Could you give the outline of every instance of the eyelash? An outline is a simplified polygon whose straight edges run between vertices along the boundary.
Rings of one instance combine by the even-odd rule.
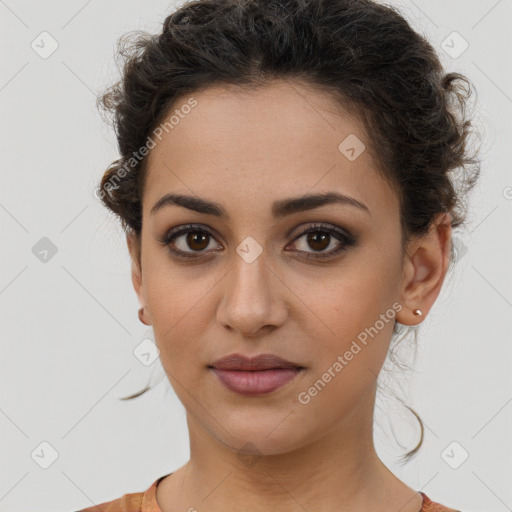
[[[327,255],[318,255],[304,251],[297,251],[304,254],[306,259],[317,260],[330,258],[348,250],[351,247],[356,245],[357,239],[352,235],[344,230],[322,224],[315,224],[299,232],[292,242],[295,242],[307,234],[312,233],[322,233],[330,235],[342,242],[340,247],[327,253]],[[214,238],[214,234],[200,225],[192,224],[188,224],[170,230],[162,237],[157,240],[169,250],[172,254],[178,258],[192,260],[201,256],[190,255],[186,252],[180,250],[174,249],[171,245],[174,240],[182,235],[190,232],[205,233]],[[203,251],[193,251],[198,255]],[[326,253],[316,253],[320,254]]]

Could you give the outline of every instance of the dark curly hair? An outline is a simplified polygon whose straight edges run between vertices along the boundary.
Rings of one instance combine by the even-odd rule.
[[[341,107],[357,116],[363,123],[372,156],[380,174],[393,185],[399,196],[403,248],[409,239],[426,233],[438,213],[451,212],[453,229],[464,222],[468,192],[476,183],[480,170],[478,151],[470,155],[468,141],[472,126],[466,115],[467,102],[472,92],[470,80],[458,73],[445,73],[435,50],[423,36],[415,32],[396,8],[367,0],[191,0],[165,18],[161,34],[154,35],[138,31],[125,34],[118,42],[117,54],[123,61],[122,77],[99,97],[98,103],[115,129],[120,155],[106,170],[96,193],[106,207],[120,219],[123,229],[140,239],[142,224],[142,200],[149,143],[178,100],[214,85],[232,85],[250,89],[277,79],[290,79],[315,86],[338,100]],[[409,407],[421,425],[420,443],[404,457],[407,461],[419,450],[423,439],[423,424],[419,416]],[[402,328],[395,322],[395,335]],[[151,388],[142,391],[125,399],[136,397]]]

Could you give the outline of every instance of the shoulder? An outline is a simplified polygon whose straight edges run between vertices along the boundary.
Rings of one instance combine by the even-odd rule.
[[[119,498],[83,509],[76,512],[142,512],[142,498],[144,494],[142,491],[137,493],[126,494]]]
[[[142,501],[144,493],[142,492],[126,494],[119,498],[83,509],[76,512],[142,512]]]
[[[121,497],[111,501],[105,502],[82,509],[75,512],[161,512],[156,500],[156,488],[159,481],[165,477],[160,477],[145,491],[126,494]]]
[[[423,504],[420,512],[462,512],[455,509],[448,507],[436,502],[432,501],[427,495],[422,492],[419,493],[423,496]]]

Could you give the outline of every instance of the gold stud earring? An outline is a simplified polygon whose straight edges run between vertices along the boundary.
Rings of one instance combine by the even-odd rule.
[[[421,309],[415,309],[414,311],[413,309],[413,314],[417,316],[421,316],[422,314],[422,313]]]

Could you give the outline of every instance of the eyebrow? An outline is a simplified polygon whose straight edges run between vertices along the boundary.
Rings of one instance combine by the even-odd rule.
[[[284,217],[292,214],[317,208],[325,205],[334,204],[341,204],[356,207],[366,212],[371,215],[369,208],[363,203],[350,196],[345,195],[337,192],[328,192],[320,194],[308,194],[298,197],[285,199],[274,202],[272,209],[272,214],[275,219]],[[150,215],[155,214],[163,208],[170,205],[177,205],[200,213],[212,215],[221,218],[229,219],[229,216],[223,206],[218,203],[196,197],[179,194],[169,193],[158,200],[151,209]]]

